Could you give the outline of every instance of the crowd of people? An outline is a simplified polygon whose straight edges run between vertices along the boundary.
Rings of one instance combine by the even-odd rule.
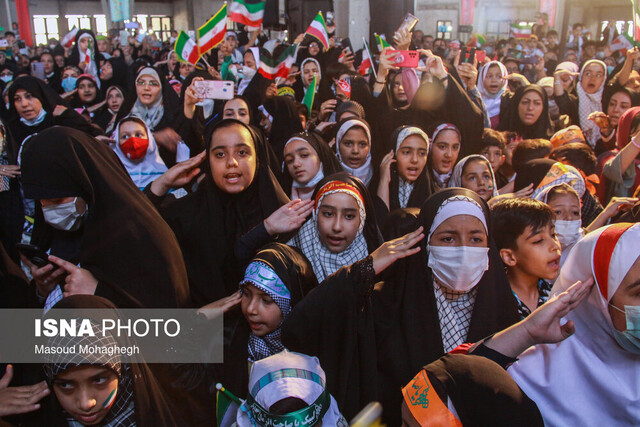
[[[243,426],[307,425],[344,426],[372,401],[381,402],[385,425],[637,425],[640,421],[640,221],[640,73],[638,48],[614,51],[615,27],[606,28],[602,42],[590,39],[582,24],[575,24],[566,45],[558,45],[558,33],[544,24],[535,27],[530,38],[467,42],[437,39],[418,29],[393,33],[387,48],[373,49],[373,71],[360,73],[366,53],[354,51],[329,28],[329,48],[307,33],[298,36],[295,62],[286,78],[266,79],[259,64],[278,57],[290,44],[257,31],[227,31],[224,40],[195,65],[179,60],[173,46],[152,36],[123,39],[122,32],[100,36],[82,28],[68,48],[53,39],[45,46],[19,49],[14,33],[4,33],[9,48],[0,51],[0,308],[44,308],[46,316],[60,308],[197,308],[202,322],[218,310],[224,311],[224,363],[159,365],[96,354],[70,362],[52,356],[41,365],[0,365],[0,425],[200,426],[228,422]],[[231,99],[203,99],[196,87],[203,80],[232,80],[236,91]],[[216,384],[240,399],[237,414],[222,416]],[[420,55],[418,68],[397,68],[395,50],[416,50]],[[34,245],[49,256],[40,266],[18,249],[17,243]]]

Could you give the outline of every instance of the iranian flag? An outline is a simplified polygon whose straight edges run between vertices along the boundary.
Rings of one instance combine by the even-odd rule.
[[[632,13],[633,15],[633,40],[636,45],[640,40],[640,9],[638,4],[638,0],[631,0],[632,5],[633,9]]]
[[[623,55],[625,52],[633,47],[633,39],[626,34],[621,34],[613,39],[613,40],[609,47],[612,52],[618,51],[622,51]]]
[[[263,19],[265,6],[265,1],[259,0],[233,0],[229,6],[229,19],[238,23],[243,24],[249,27],[249,30],[255,30],[261,27]]]
[[[526,39],[530,38],[531,34],[531,26],[527,25],[516,25],[512,24],[510,27],[510,35],[518,39]]]
[[[303,105],[307,106],[308,110],[308,117],[310,118],[317,88],[317,75],[314,75],[313,79],[306,92],[302,102]]]
[[[374,36],[379,53],[383,52],[385,48],[388,48],[392,46],[385,40],[384,36],[379,35],[376,33],[374,33]]]
[[[328,33],[326,27],[325,21],[321,12],[319,11],[317,15],[310,25],[306,32],[306,34],[310,35],[315,38],[319,40],[325,49],[329,49],[329,40]]]
[[[362,60],[360,65],[357,71],[363,76],[368,74],[373,68],[373,63],[369,49],[369,47],[364,39],[364,48],[362,54]]]
[[[227,19],[227,6],[225,3],[222,8],[208,21],[201,27],[197,30],[198,38],[198,46],[200,54],[201,55],[207,52],[218,45],[224,38],[226,33]]]
[[[75,38],[80,28],[74,27],[70,32],[66,34],[60,42],[62,46],[66,48],[70,48],[73,44],[75,40]]]
[[[259,73],[266,78],[272,80],[278,77],[287,78],[290,70],[295,60],[297,45],[291,45],[282,52],[278,58],[261,57],[259,69]]]
[[[177,56],[180,61],[189,63],[195,66],[200,57],[199,50],[197,44],[189,37],[187,33],[181,30],[176,40],[174,48],[175,52]]]

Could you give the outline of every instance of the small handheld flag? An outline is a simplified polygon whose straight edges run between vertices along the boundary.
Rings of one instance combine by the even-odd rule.
[[[315,75],[304,96],[302,104],[308,107],[308,116],[310,119],[315,96],[317,85],[317,75]]]
[[[197,30],[198,38],[198,44],[200,55],[202,55],[215,47],[223,41],[226,33],[227,21],[227,6],[226,2],[219,11],[201,27]]]
[[[189,63],[195,66],[198,61],[200,57],[199,49],[197,45],[187,34],[187,33],[181,30],[177,38],[175,43],[174,50],[177,56],[180,61]]]
[[[233,0],[229,6],[229,20],[248,26],[250,30],[256,30],[261,27],[263,19],[265,6],[265,1],[261,0]]]
[[[329,48],[329,39],[324,18],[323,17],[322,12],[319,11],[317,15],[310,25],[305,33],[319,40],[325,49],[325,50]]]

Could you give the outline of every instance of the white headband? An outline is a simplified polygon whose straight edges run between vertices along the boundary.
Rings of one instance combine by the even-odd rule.
[[[472,199],[466,196],[453,196],[443,202],[435,216],[429,232],[428,240],[435,230],[445,221],[453,216],[462,215],[469,215],[474,217],[481,221],[487,233],[488,233],[488,229],[484,212],[478,203]]]

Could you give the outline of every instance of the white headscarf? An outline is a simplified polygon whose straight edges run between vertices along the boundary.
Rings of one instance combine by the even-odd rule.
[[[311,62],[315,63],[317,67],[318,71],[317,76],[316,93],[317,93],[321,79],[322,79],[322,73],[321,69],[320,64],[315,58],[309,57],[302,61],[300,68],[301,73],[304,74],[304,67],[306,63]],[[309,85],[305,83],[304,79],[302,80],[305,93]]]
[[[136,101],[129,115],[134,115],[143,119],[149,128],[154,130],[161,120],[164,114],[162,87],[162,80],[156,71],[150,67],[145,67],[137,75],[136,80],[143,76],[147,75],[152,77],[157,81],[160,86],[160,91],[156,100],[152,105],[146,106],[141,103],[139,97]]]
[[[371,150],[372,146],[371,135],[368,125],[364,121],[357,119],[350,119],[341,125],[336,134],[336,155],[344,170],[350,174],[362,180],[366,186],[368,186],[373,176],[373,168],[371,164],[372,159]],[[340,152],[340,144],[344,136],[351,128],[357,126],[358,126],[364,129],[369,143],[369,151],[364,164],[358,168],[351,168],[343,162]]]
[[[287,244],[300,249],[309,260],[319,283],[342,267],[350,265],[368,256],[368,247],[363,232],[366,220],[366,211],[362,197],[358,189],[350,184],[339,181],[328,181],[317,191],[315,207],[311,216],[302,226],[296,235]],[[339,192],[347,194],[353,197],[358,205],[360,217],[360,224],[354,241],[343,251],[339,253],[332,253],[320,240],[318,226],[318,211],[321,206],[325,196]],[[325,190],[337,185],[341,188]]]
[[[491,66],[498,66],[502,77],[505,77],[509,74],[506,68],[500,61],[491,61],[481,68],[478,80],[478,89],[481,95],[487,111],[489,118],[499,115],[501,102],[501,97],[508,85],[508,81],[505,79],[501,88],[496,94],[491,94],[484,86],[484,80]]]
[[[114,132],[114,138],[116,142],[113,149],[125,167],[136,186],[142,190],[150,183],[167,171],[167,167],[160,156],[157,144],[149,127],[139,117],[134,117],[135,122],[144,124],[148,136],[149,144],[145,157],[137,161],[129,159],[122,151],[120,147],[119,132],[120,124],[124,121],[131,121],[131,116],[127,116],[118,123]]]
[[[292,200],[296,198],[300,198],[302,200],[309,200],[312,195],[311,189],[315,189],[315,187],[324,177],[323,166],[321,161],[320,166],[317,173],[310,181],[303,185],[298,182],[292,178],[292,183],[291,196]],[[285,144],[284,149],[290,142],[297,141],[301,141],[305,143],[310,149],[316,152],[315,148],[306,140],[302,138],[294,136],[288,140]],[[289,173],[286,169],[284,161],[283,162],[283,173]],[[305,189],[310,190],[301,194],[299,193],[299,189]]]
[[[606,64],[602,61],[593,59],[585,62],[580,72],[580,81],[577,86],[579,114],[579,122],[585,138],[591,147],[594,148],[600,136],[600,129],[594,121],[587,119],[591,112],[602,111],[602,96],[606,82],[607,72]],[[589,94],[584,90],[581,83],[586,67],[594,63],[599,65],[603,68],[604,77],[601,85],[595,93]]]
[[[83,33],[76,42],[77,43],[78,51],[80,55],[79,59],[82,63],[84,55],[88,55],[90,59],[86,65],[83,72],[91,75],[95,78],[95,83],[99,89],[101,85],[95,55],[97,51],[97,46],[92,45],[93,49],[96,49],[96,52],[92,52],[91,48],[87,48],[84,52],[80,49],[79,41],[88,37],[93,44],[94,38],[88,33]]]
[[[252,366],[249,381],[249,392],[257,404],[267,411],[272,405],[285,398],[294,397],[302,400],[310,406],[326,391],[326,375],[317,358],[285,350],[277,354],[255,362]],[[337,403],[333,397],[329,394],[329,407],[322,419],[322,426],[348,427],[348,423],[339,411]],[[253,416],[251,409],[245,401],[238,411],[236,420],[238,427],[256,427],[268,424],[263,423],[259,424]]]
[[[475,154],[474,155],[470,155],[460,160],[453,169],[452,174],[447,186],[450,187],[462,187],[462,175],[465,164],[470,160],[475,159],[479,159],[485,161],[490,171],[492,180],[492,197],[498,196],[497,185],[494,172],[490,163],[484,156]]]
[[[578,242],[571,251],[551,292],[557,294],[565,291],[578,280],[585,281],[592,279],[596,280],[587,299],[565,317],[575,322],[576,334],[559,343],[536,345],[523,353],[520,358],[508,371],[522,389],[540,407],[546,426],[590,426],[637,425],[640,418],[640,356],[623,349],[614,338],[614,329],[608,310],[608,303],[630,269],[640,255],[640,223],[624,229],[632,224],[614,224],[592,232]]]
[[[427,145],[427,153],[429,150],[430,141],[427,134],[418,127],[407,126],[398,133],[394,152],[396,157],[399,149],[405,139],[412,135],[417,135],[424,139]],[[398,184],[398,194],[399,204],[401,208],[406,208],[412,192],[415,186],[415,182],[409,183],[411,182],[406,181],[401,177],[399,177]]]

